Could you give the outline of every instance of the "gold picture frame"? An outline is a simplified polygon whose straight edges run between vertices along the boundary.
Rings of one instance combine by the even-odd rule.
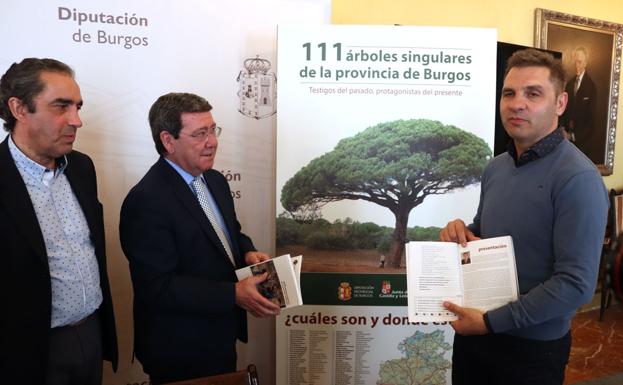
[[[570,139],[596,164],[602,175],[610,175],[613,171],[615,141],[621,66],[621,54],[623,42],[623,24],[614,23],[545,9],[537,8],[535,15],[535,47],[562,52],[563,65],[567,76],[565,89],[569,95],[569,102],[565,111],[560,120],[562,126],[568,131]]]

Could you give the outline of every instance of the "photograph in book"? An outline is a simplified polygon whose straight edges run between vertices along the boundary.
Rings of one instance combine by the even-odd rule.
[[[517,299],[519,293],[513,244],[511,236],[505,236],[468,242],[465,248],[453,242],[410,242],[406,244],[407,266],[408,313],[410,322],[433,322],[452,321],[458,319],[456,315],[443,307],[443,301],[450,301],[460,306],[474,308],[484,311],[495,309]]]
[[[267,279],[261,283],[257,285],[258,290],[263,296],[281,307],[285,307],[285,299],[283,293],[274,264],[272,260],[269,260],[264,263],[256,265],[250,267],[253,275],[256,276],[268,273]]]
[[[289,254],[278,257],[236,270],[236,275],[240,281],[250,276],[259,276],[268,273],[266,280],[257,285],[258,291],[266,298],[283,308],[302,305],[302,299],[300,291],[300,267],[302,263],[302,256],[291,258]]]

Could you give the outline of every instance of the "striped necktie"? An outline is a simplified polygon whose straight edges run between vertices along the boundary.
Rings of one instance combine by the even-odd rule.
[[[200,204],[208,219],[216,233],[228,256],[233,265],[235,266],[234,258],[228,241],[223,229],[219,223],[209,202],[207,188],[200,177],[196,177],[192,182],[192,186],[193,186]]]

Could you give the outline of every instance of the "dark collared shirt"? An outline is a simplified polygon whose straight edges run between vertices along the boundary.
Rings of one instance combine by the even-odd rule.
[[[513,141],[509,142],[507,149],[508,152],[515,161],[515,166],[520,167],[530,162],[545,156],[554,150],[558,144],[564,140],[564,135],[560,126],[556,130],[540,140],[517,157],[517,152]]]

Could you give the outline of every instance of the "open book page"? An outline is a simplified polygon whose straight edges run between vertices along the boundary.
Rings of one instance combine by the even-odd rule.
[[[236,270],[237,280],[242,280],[252,275],[255,276],[268,273],[268,278],[263,282],[257,285],[258,290],[264,297],[283,308],[302,305],[302,299],[300,289],[300,266],[302,262],[302,257],[297,259],[299,274],[296,273],[291,257],[288,253],[287,255],[277,257],[249,266]]]
[[[436,322],[451,321],[458,318],[443,307],[443,301],[450,301],[460,306],[476,308],[485,311],[497,308],[517,299],[519,294],[515,259],[512,238],[505,236],[468,242],[465,248],[453,242],[409,242],[406,246],[408,305],[409,322]]]
[[[406,255],[408,302],[408,316],[410,322],[452,321],[457,319],[455,314],[445,309],[442,305],[443,301],[447,300],[462,306],[463,301],[460,257],[458,253],[458,244],[449,242],[409,242],[406,246]]]
[[[469,242],[465,248],[459,247],[459,253],[461,257],[463,274],[464,298],[464,306],[475,308],[486,311],[500,307],[518,298],[518,285],[515,258],[512,240],[511,236],[505,236]]]

